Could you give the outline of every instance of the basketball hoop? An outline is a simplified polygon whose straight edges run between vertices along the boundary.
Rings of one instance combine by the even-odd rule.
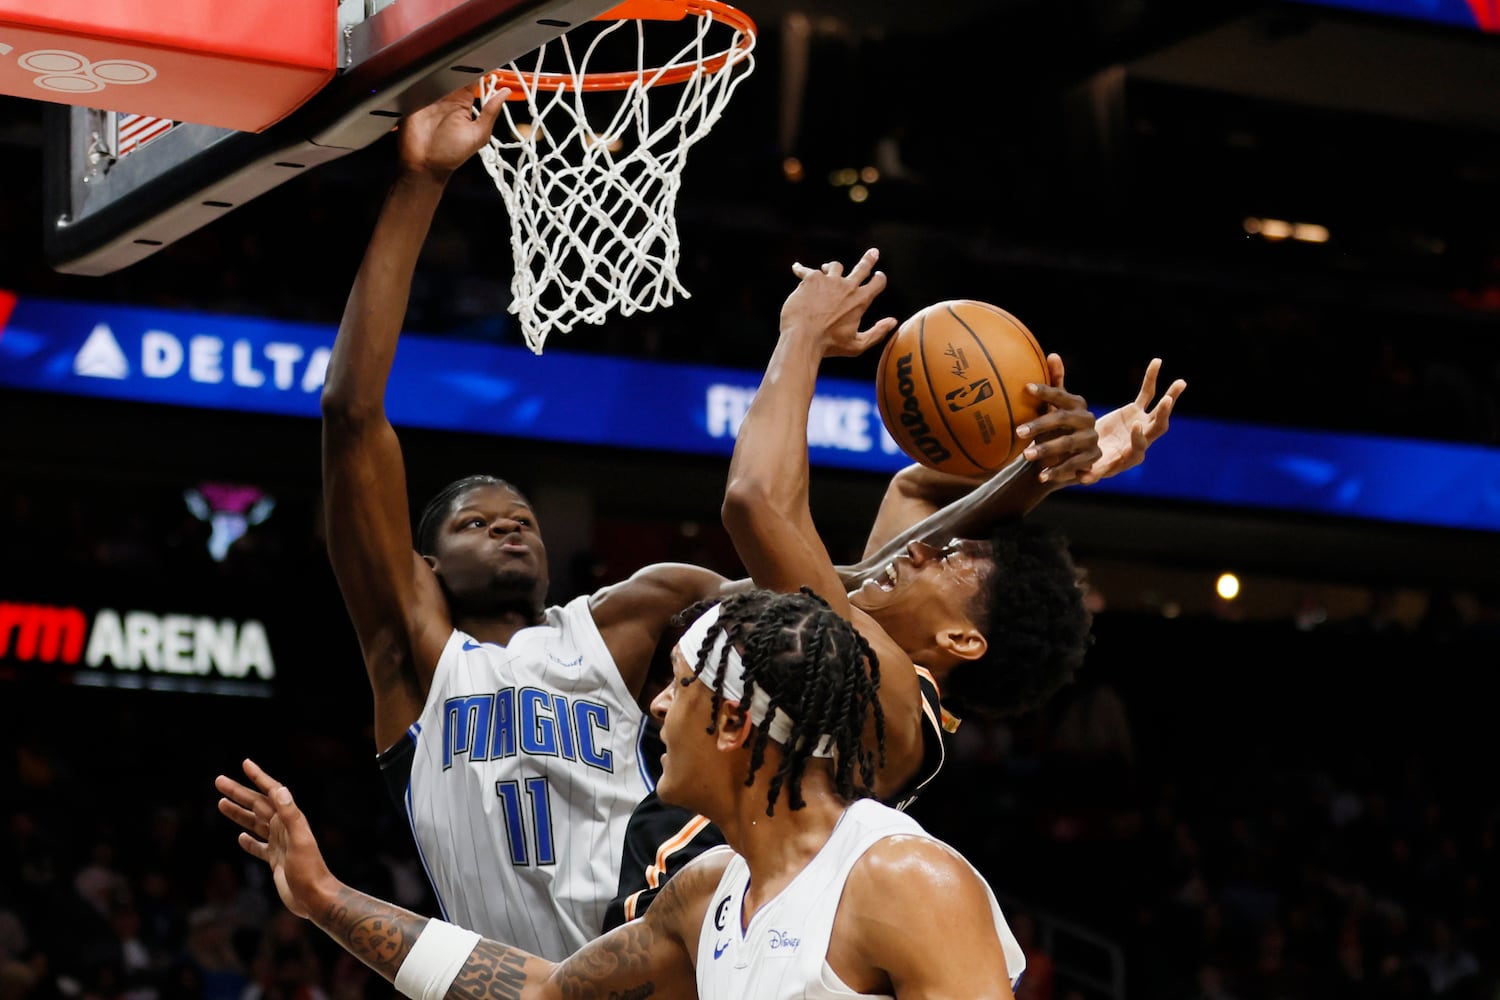
[[[613,309],[625,316],[672,305],[677,294],[690,297],[675,274],[681,254],[674,211],[687,151],[715,126],[735,89],[752,72],[756,27],[748,16],[720,0],[629,0],[594,19],[595,35],[586,40],[577,29],[536,50],[530,70],[513,63],[486,75],[476,92],[482,104],[507,87],[510,91],[497,133],[479,153],[509,212],[514,267],[509,312],[518,316],[528,347],[539,355],[548,335],[584,323],[600,326]],[[612,58],[634,69],[593,68]],[[665,88],[680,85],[673,101]],[[710,38],[727,34],[723,44]]]

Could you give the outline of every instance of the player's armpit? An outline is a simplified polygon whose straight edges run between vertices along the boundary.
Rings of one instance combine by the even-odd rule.
[[[927,838],[898,835],[884,839],[871,847],[852,869],[835,921],[828,961],[840,978],[856,992],[889,993],[899,997],[949,998],[971,1000],[1013,1000],[1012,975],[992,915],[987,887],[974,869],[949,846]]]

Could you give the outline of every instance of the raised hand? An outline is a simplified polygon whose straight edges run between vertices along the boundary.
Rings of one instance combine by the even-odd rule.
[[[503,89],[487,101],[477,116],[474,111],[475,95],[472,87],[463,87],[427,106],[407,114],[398,126],[400,161],[404,169],[445,179],[488,142],[509,91]]]
[[[1185,380],[1179,378],[1172,382],[1160,400],[1152,405],[1162,360],[1154,357],[1148,365],[1136,400],[1097,418],[1096,426],[1101,454],[1090,468],[1078,476],[1078,483],[1088,484],[1113,476],[1141,464],[1150,445],[1167,432],[1171,414],[1178,399],[1187,386]]]
[[[1074,482],[1085,482],[1084,477],[1102,458],[1095,418],[1083,397],[1067,390],[1064,385],[1065,371],[1060,355],[1050,353],[1048,360],[1051,385],[1032,384],[1027,391],[1047,405],[1040,416],[1017,428],[1017,439],[1029,442],[1023,452],[1025,458],[1039,466],[1038,480],[1053,486],[1067,485]]]
[[[800,282],[782,306],[780,325],[782,333],[796,332],[820,339],[824,356],[856,356],[882,340],[897,327],[897,320],[887,316],[866,329],[859,329],[866,310],[886,285],[885,273],[874,270],[879,250],[869,249],[846,275],[842,264],[836,261],[826,263],[817,270],[795,262],[791,269]]]
[[[290,791],[247,758],[242,765],[254,788],[223,775],[215,778],[215,787],[224,797],[218,801],[219,812],[243,827],[237,841],[245,852],[269,865],[279,895],[288,909],[299,917],[308,918],[324,899],[330,898],[332,889],[337,883],[324,862],[309,824],[294,802]]]

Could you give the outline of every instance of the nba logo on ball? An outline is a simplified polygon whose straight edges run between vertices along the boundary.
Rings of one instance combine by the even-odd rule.
[[[1022,450],[1013,430],[1038,415],[1040,402],[1025,390],[1026,384],[1049,382],[1046,355],[1030,331],[1015,316],[993,305],[973,300],[951,300],[930,305],[903,322],[884,347],[877,374],[877,402],[888,433],[911,459],[936,470],[962,475],[990,474],[1004,467]]]

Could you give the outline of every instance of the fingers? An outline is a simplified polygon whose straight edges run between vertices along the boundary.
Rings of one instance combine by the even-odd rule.
[[[1144,409],[1148,406],[1155,395],[1158,376],[1162,362],[1161,358],[1153,358],[1148,364],[1136,401],[1138,406]]]
[[[476,116],[484,130],[492,133],[499,117],[511,92],[508,87],[503,87],[498,90],[480,107]]]
[[[1028,383],[1026,389],[1034,396],[1043,402],[1059,409],[1076,410],[1087,410],[1087,404],[1083,397],[1066,389],[1060,384],[1047,385],[1039,383]]]
[[[865,251],[848,274],[850,278],[861,282],[871,275],[879,258],[879,251],[875,247]]]
[[[1043,467],[1037,476],[1041,481],[1057,485],[1065,485],[1077,481],[1083,481],[1083,474],[1087,473],[1101,456],[1102,452],[1096,443],[1087,449],[1075,451],[1066,458],[1051,465],[1047,464],[1050,456],[1045,451],[1040,459],[1034,460]]]
[[[1046,356],[1051,385],[1058,388],[1063,388],[1065,377],[1065,367],[1059,354],[1051,353]]]
[[[873,270],[879,259],[879,250],[873,247],[865,252],[849,271],[846,277],[856,283],[862,283],[873,277],[881,280],[883,288],[884,273]],[[792,264],[793,274],[801,280],[811,276],[821,274],[836,278],[845,277],[844,264],[835,260],[826,262],[816,269],[798,262]]]
[[[247,833],[240,833],[237,839],[239,846],[248,854],[263,862],[268,862],[268,845]]]
[[[269,834],[269,817],[260,817],[251,809],[246,808],[228,798],[221,798],[218,803],[219,812],[248,831],[263,839]]]
[[[1082,397],[1058,386],[1049,386],[1032,383],[1027,386],[1032,395],[1048,405],[1048,409],[1039,416],[1015,429],[1017,437],[1024,440],[1042,437],[1052,433],[1093,429],[1095,418]]]
[[[1031,441],[1021,453],[1026,459],[1052,471],[1051,475],[1041,475],[1042,480],[1056,482],[1062,473],[1068,473],[1067,480],[1072,480],[1072,473],[1089,468],[1102,456],[1095,418],[1087,409],[1052,410],[1015,429],[1017,438]]]
[[[1029,445],[1023,453],[1027,460],[1040,466],[1039,479],[1044,482],[1064,484],[1074,481],[1079,474],[1090,469],[1103,455],[1096,436],[1091,427],[1086,431],[1076,432]]]
[[[263,810],[261,814],[263,819],[268,819],[270,811],[263,795],[226,776],[220,775],[215,778],[215,787],[234,805],[248,812],[256,812],[258,806]]]
[[[273,778],[251,759],[247,758],[242,761],[242,767],[245,773],[263,793],[269,794],[275,788],[279,787],[281,783]]]
[[[876,343],[888,336],[898,325],[898,320],[893,317],[885,317],[866,330],[859,333],[857,338],[863,349]]]
[[[1171,414],[1174,407],[1175,396],[1169,395],[1164,397],[1149,413],[1148,419],[1144,422],[1147,426],[1136,425],[1132,434],[1133,442],[1137,432],[1144,443],[1148,444],[1156,440],[1166,433],[1169,428]]]
[[[1171,404],[1185,391],[1187,384],[1185,380],[1179,378],[1175,380],[1168,389],[1161,402]]]

